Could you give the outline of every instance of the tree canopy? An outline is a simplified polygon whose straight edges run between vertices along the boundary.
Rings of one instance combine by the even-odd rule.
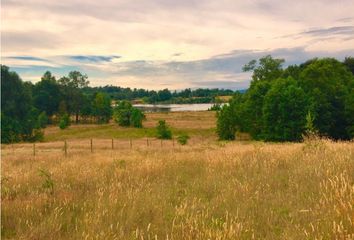
[[[354,77],[352,72],[353,58],[349,57],[342,62],[333,58],[311,59],[300,65],[291,65],[284,69],[282,66],[284,59],[275,59],[270,56],[265,56],[258,61],[254,60],[245,65],[244,70],[253,72],[250,88],[241,96],[235,95],[228,105],[224,105],[218,115],[217,133],[221,139],[234,139],[236,131],[248,132],[254,139],[272,141],[300,141],[306,129],[306,117],[309,112],[313,119],[313,125],[318,134],[335,139],[348,139],[353,138],[354,122]]]

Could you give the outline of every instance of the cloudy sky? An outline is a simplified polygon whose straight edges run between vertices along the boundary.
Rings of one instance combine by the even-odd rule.
[[[342,59],[346,56],[354,56],[354,0],[267,0],[146,0],[59,0],[2,0],[1,15],[1,46],[2,64],[6,64],[19,73],[23,80],[37,82],[45,71],[49,70],[58,77],[65,75],[72,70],[78,70],[88,74],[92,86],[112,84],[112,85],[156,89],[168,88],[173,89],[208,87],[243,89],[248,87],[250,74],[241,72],[242,66],[250,60],[269,54],[286,59],[287,64],[299,63],[309,58],[330,56]]]

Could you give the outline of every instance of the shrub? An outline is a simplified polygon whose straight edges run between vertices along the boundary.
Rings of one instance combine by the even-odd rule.
[[[234,140],[235,138],[236,126],[235,126],[232,106],[226,105],[224,105],[221,109],[221,110],[217,112],[217,133],[218,135],[220,140]]]
[[[220,103],[216,103],[212,105],[208,110],[209,111],[217,111],[221,110],[221,104]]]
[[[64,114],[60,119],[59,124],[60,129],[64,129],[68,127],[69,125],[70,127],[70,118],[68,114]]]
[[[143,126],[142,122],[145,118],[145,116],[141,110],[133,107],[131,103],[127,101],[121,101],[118,105],[114,110],[114,115],[113,117],[116,123],[117,123],[121,126],[132,126],[137,128],[141,128]]]
[[[165,120],[160,120],[158,123],[157,128],[156,126],[157,134],[157,138],[162,139],[171,139],[172,137],[172,133],[168,126],[169,125],[167,125]]]
[[[177,139],[178,143],[182,145],[186,145],[190,137],[188,137],[190,136],[186,134],[182,134],[178,136]]]
[[[142,126],[142,120],[146,119],[145,118],[145,116],[141,110],[136,108],[132,108],[131,113],[130,121],[130,125],[137,128],[142,128],[143,124]]]

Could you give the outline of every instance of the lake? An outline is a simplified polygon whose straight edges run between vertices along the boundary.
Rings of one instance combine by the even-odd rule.
[[[205,103],[203,104],[134,104],[133,106],[145,112],[170,112],[189,111],[205,111],[209,109],[209,108],[215,104],[211,103]]]

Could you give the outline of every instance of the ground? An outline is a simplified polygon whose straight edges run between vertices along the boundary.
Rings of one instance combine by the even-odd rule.
[[[2,202],[1,229],[3,239],[354,239],[354,142],[334,142],[327,140],[314,140],[301,143],[265,143],[248,141],[218,142],[214,130],[215,118],[212,112],[190,113],[149,114],[145,123],[146,129],[136,130],[117,127],[113,125],[71,126],[68,130],[60,131],[55,126],[47,129],[44,143],[37,143],[33,153],[33,144],[18,144],[2,146]],[[192,136],[191,141],[184,147],[171,140],[162,142],[153,138],[153,129],[158,119],[166,119],[176,133],[185,131]],[[66,156],[63,147],[65,138],[68,146]],[[93,141],[93,148],[91,153],[91,137]]]

